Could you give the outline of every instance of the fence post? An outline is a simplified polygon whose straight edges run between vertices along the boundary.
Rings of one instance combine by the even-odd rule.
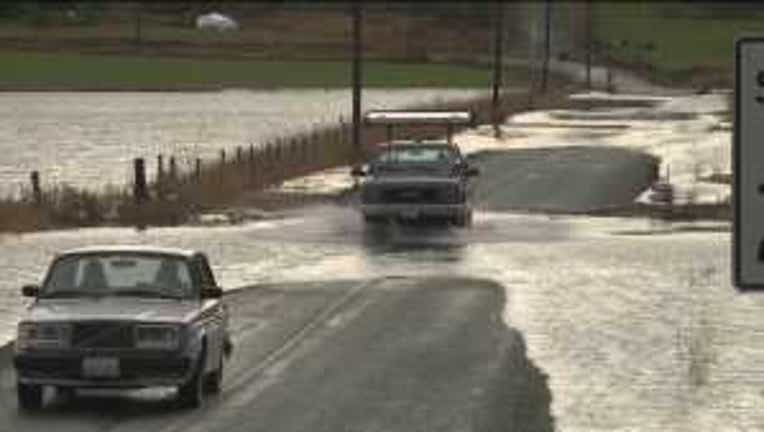
[[[250,184],[254,184],[255,180],[255,152],[254,145],[250,142],[249,151],[248,168],[249,176],[249,180]]]
[[[236,161],[237,165],[241,165],[243,161],[243,150],[241,146],[237,146],[236,151]]]
[[[171,182],[175,182],[177,178],[177,169],[176,160],[174,156],[171,156],[169,160],[169,177]]]
[[[40,179],[39,172],[35,170],[31,172],[30,176],[32,188],[34,202],[38,206],[42,204],[42,194],[40,184]]]
[[[136,204],[140,204],[143,202],[148,200],[145,167],[145,162],[143,158],[134,158],[134,182],[133,193]]]
[[[202,162],[200,157],[199,159],[198,156],[195,161],[194,173],[195,181],[198,182],[201,180],[201,166]]]
[[[157,157],[157,174],[156,181],[158,185],[162,182],[164,175],[164,166],[163,155],[159,154]]]
[[[271,169],[271,142],[267,142],[264,146],[260,162],[262,171],[260,176],[263,187],[267,185],[269,181]]]
[[[222,180],[225,170],[226,158],[226,154],[225,149],[220,149],[220,154],[219,175]]]
[[[299,138],[299,146],[300,160],[301,164],[307,164],[309,160],[308,153],[308,135],[304,135]]]

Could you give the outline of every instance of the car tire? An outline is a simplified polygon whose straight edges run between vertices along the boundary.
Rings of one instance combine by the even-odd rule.
[[[214,371],[208,374],[205,378],[205,391],[211,394],[219,394],[222,389],[222,385],[224,369],[224,356],[221,351],[218,368]]]
[[[28,384],[24,384],[20,382],[17,382],[17,396],[19,408],[23,410],[36,410],[42,408],[43,396],[43,387],[40,385]]]
[[[187,382],[179,386],[177,390],[177,402],[180,407],[186,409],[193,409],[201,407],[204,397],[204,392],[205,376],[203,372],[206,354],[203,350],[203,352],[194,368],[194,372]]]
[[[463,227],[467,227],[471,226],[472,222],[472,216],[470,212],[466,214],[454,217],[453,221],[453,225],[461,228]]]

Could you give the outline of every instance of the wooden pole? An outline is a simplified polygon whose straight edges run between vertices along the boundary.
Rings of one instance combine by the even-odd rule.
[[[551,5],[551,0],[545,0],[545,4],[544,23],[545,27],[544,48],[541,83],[541,91],[546,93],[548,82],[549,65],[551,52],[551,12],[552,14]]]
[[[504,13],[503,2],[497,0],[496,5],[496,14],[494,30],[494,65],[493,84],[492,107],[492,112],[494,132],[494,137],[499,138],[501,134],[499,126],[500,120],[499,104],[500,102],[500,90],[502,83],[502,74],[503,66],[502,61],[503,21],[503,15]]]
[[[593,31],[592,12],[592,0],[587,0],[586,3],[586,80],[587,90],[591,90],[592,86],[591,72],[592,62],[592,35]]]
[[[352,23],[353,33],[353,55],[352,78],[352,94],[353,136],[353,144],[357,157],[362,157],[361,138],[361,110],[362,76],[362,9],[361,0],[355,0],[353,4]]]

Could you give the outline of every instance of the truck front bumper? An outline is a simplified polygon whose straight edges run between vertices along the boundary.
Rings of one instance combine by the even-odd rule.
[[[426,218],[441,218],[445,219],[462,218],[468,217],[471,212],[470,206],[466,204],[361,204],[361,210],[365,217],[382,218],[421,219]]]

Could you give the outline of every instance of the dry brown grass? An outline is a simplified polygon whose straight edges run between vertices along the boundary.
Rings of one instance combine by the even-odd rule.
[[[6,200],[0,202],[0,231],[11,232],[21,232],[38,230],[46,228],[44,213],[39,207],[27,202]]]

